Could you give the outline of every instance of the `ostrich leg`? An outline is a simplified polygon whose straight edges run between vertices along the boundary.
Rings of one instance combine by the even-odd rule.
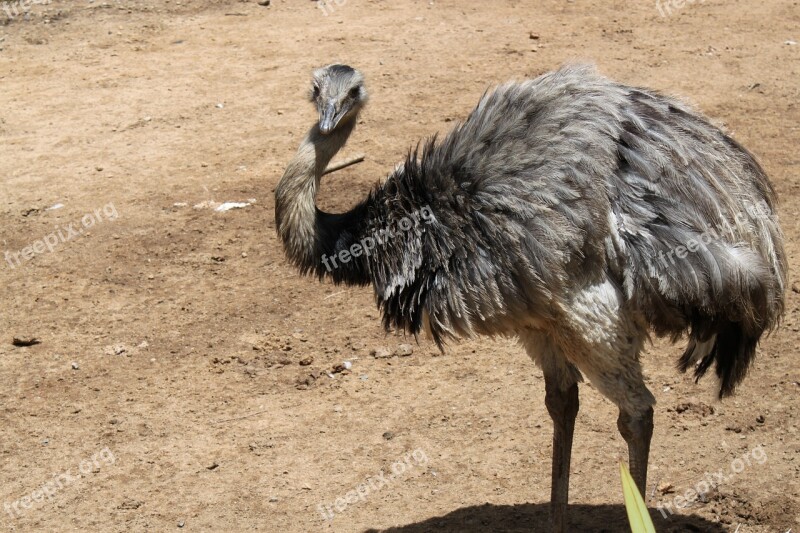
[[[566,533],[566,525],[571,453],[575,420],[579,406],[578,385],[574,382],[565,386],[562,376],[556,373],[544,371],[546,391],[545,404],[552,419],[554,428],[553,439],[552,473],[551,484],[551,506],[550,510],[553,533]]]
[[[646,497],[646,479],[650,445],[653,431],[653,407],[648,407],[643,412],[633,415],[621,410],[617,422],[620,433],[628,445],[629,459],[629,464],[631,475],[643,497]]]

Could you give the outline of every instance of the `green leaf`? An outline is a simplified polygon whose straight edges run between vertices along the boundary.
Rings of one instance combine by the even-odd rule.
[[[620,468],[624,498],[627,513],[632,533],[655,533],[655,529],[652,520],[642,497],[626,465],[620,461]]]

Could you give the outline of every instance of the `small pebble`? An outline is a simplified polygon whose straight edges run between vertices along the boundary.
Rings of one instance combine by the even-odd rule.
[[[676,492],[672,483],[664,482],[662,482],[658,484],[657,490],[663,495],[664,495]]]
[[[395,355],[400,356],[408,356],[412,355],[413,351],[413,346],[410,344],[400,344],[395,351]]]
[[[392,432],[388,431],[384,433],[383,433],[382,437],[386,440],[391,440],[393,437],[394,439],[394,434]]]
[[[258,3],[258,5],[266,7],[270,6],[271,2],[271,0],[259,0]]]
[[[177,525],[178,528],[183,528],[185,524],[186,523],[182,520],[178,522]]]
[[[391,352],[387,348],[383,347],[377,347],[372,349],[370,353],[376,358],[388,358],[392,356]]]
[[[78,370],[79,368],[79,364],[77,362],[73,362],[72,361],[71,366],[73,370]]]

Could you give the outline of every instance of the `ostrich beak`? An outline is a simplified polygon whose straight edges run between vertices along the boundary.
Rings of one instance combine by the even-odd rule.
[[[319,124],[320,133],[328,135],[335,127],[338,121],[336,119],[336,113],[335,104],[329,103],[321,114]]]

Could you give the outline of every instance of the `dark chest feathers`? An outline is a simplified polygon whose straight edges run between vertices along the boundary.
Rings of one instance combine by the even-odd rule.
[[[392,176],[385,187],[371,197],[367,224],[361,229],[359,243],[366,252],[365,259],[385,327],[399,329],[415,335],[425,327],[439,345],[451,338],[483,334],[502,334],[513,322],[509,317],[525,317],[534,312],[551,319],[552,300],[560,294],[566,281],[565,267],[570,264],[574,270],[588,270],[585,263],[602,255],[602,246],[585,246],[586,237],[565,213],[542,205],[518,192],[499,201],[495,195],[462,190],[454,179],[448,189],[429,187],[420,192],[413,184],[395,185],[391,181],[411,178],[416,170],[407,163],[405,176]],[[392,193],[402,188],[402,195]]]

